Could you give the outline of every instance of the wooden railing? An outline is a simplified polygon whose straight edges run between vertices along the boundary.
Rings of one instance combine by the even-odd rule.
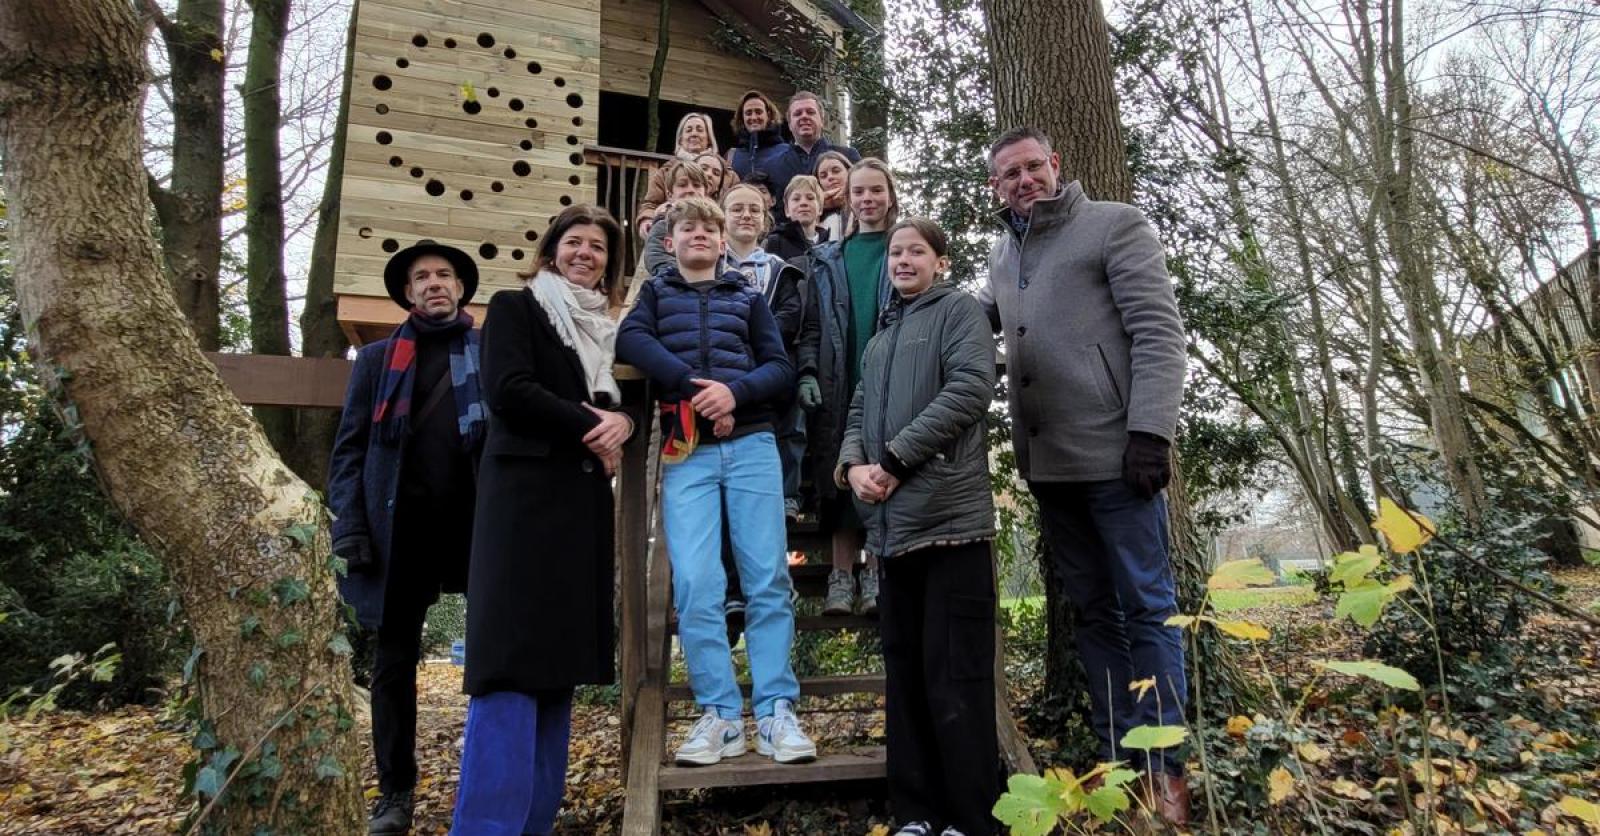
[[[635,271],[637,257],[643,243],[642,237],[638,235],[633,222],[650,177],[653,172],[674,158],[668,155],[630,149],[592,145],[585,147],[585,159],[588,164],[597,168],[597,202],[608,209],[623,225],[625,245],[624,275],[632,276]]]

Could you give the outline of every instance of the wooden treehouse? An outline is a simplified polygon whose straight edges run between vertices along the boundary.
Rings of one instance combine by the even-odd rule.
[[[405,313],[387,297],[380,277],[390,254],[424,237],[474,253],[482,274],[476,314],[494,290],[521,286],[517,273],[530,267],[540,237],[563,206],[587,201],[607,206],[628,227],[648,173],[669,157],[678,119],[692,109],[712,114],[723,150],[732,141],[731,112],[746,89],[760,89],[782,103],[794,90],[779,62],[803,61],[822,79],[848,28],[865,25],[837,0],[668,0],[670,45],[660,92],[661,132],[655,147],[645,148],[650,69],[655,58],[661,0],[362,0],[359,7],[339,225],[335,288],[340,322],[356,346],[389,335]],[[885,774],[884,750],[874,745],[821,753],[810,765],[778,765],[754,754],[690,770],[669,764],[669,707],[692,708],[688,682],[670,680],[675,619],[671,610],[670,572],[658,515],[658,457],[650,431],[629,441],[617,482],[622,742],[626,787],[625,835],[644,836],[658,830],[662,792],[695,788],[878,779]],[[339,408],[349,373],[347,360],[212,355],[224,377],[247,404]],[[1006,707],[1002,654],[997,654],[997,724],[1006,769],[1033,772],[1033,764]],[[885,692],[881,675],[802,678],[803,697]],[[620,368],[625,406],[642,429],[654,425],[648,383]],[[824,596],[828,568],[823,559],[793,568],[795,587],[808,600]],[[801,616],[796,630],[877,629],[874,618]],[[792,529],[789,549],[824,555],[828,537],[816,530]],[[813,89],[843,111],[842,91],[821,82]],[[723,47],[730,42],[767,45],[772,54]],[[631,264],[639,246],[630,229],[626,257]]]
[[[339,227],[335,285],[339,319],[356,345],[387,335],[402,316],[385,294],[380,276],[388,255],[424,237],[459,247],[479,260],[483,283],[478,300],[519,283],[515,273],[528,267],[548,222],[567,204],[590,202],[606,205],[627,225],[648,174],[671,154],[678,119],[692,110],[712,114],[720,149],[730,147],[733,111],[745,90],[760,89],[782,102],[794,91],[779,63],[823,79],[848,27],[865,25],[837,0],[530,0],[514,3],[491,0],[365,0],[359,6]],[[669,4],[668,51],[660,88],[660,135],[654,147],[647,148],[648,97],[662,2]],[[821,84],[817,92],[842,110],[842,92]],[[786,48],[774,46],[781,31]]]

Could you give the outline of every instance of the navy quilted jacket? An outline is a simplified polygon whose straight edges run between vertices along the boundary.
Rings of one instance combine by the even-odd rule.
[[[696,378],[717,380],[727,385],[736,400],[735,421],[737,428],[750,428],[774,422],[774,403],[786,398],[795,385],[795,376],[775,320],[762,294],[747,286],[741,273],[728,270],[707,290],[692,287],[673,266],[655,275],[640,289],[635,306],[618,329],[617,359],[641,370],[659,387],[657,398],[664,402],[689,400],[700,389],[690,381]]]

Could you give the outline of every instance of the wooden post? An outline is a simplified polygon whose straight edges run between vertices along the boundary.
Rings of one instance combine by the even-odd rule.
[[[620,649],[623,770],[627,769],[634,715],[638,707],[639,690],[645,674],[647,656],[646,631],[646,554],[651,522],[650,486],[647,474],[653,423],[649,410],[649,394],[647,381],[636,379],[619,379],[625,412],[635,421],[635,435],[625,444],[622,464],[618,473],[614,548],[620,576]]]

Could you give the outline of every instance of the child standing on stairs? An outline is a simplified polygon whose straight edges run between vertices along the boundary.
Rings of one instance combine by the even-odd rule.
[[[888,269],[893,291],[864,355],[860,382],[851,401],[835,477],[838,487],[852,491],[867,534],[866,549],[880,559],[879,615],[886,674],[887,774],[891,807],[901,826],[897,836],[987,836],[997,831],[990,811],[999,793],[994,670],[996,595],[990,544],[995,534],[984,419],[994,393],[995,349],[986,315],[977,299],[937,280],[948,267],[946,235],[931,221],[914,217],[896,222],[888,235]]]
[[[735,561],[746,601],[745,634],[753,682],[752,700],[758,729],[756,750],[782,764],[814,760],[817,748],[802,730],[792,708],[800,690],[789,660],[795,625],[785,553],[786,536],[780,468],[774,434],[774,404],[790,396],[795,378],[775,320],[762,294],[748,286],[739,271],[716,272],[725,244],[725,217],[716,204],[699,197],[676,201],[666,217],[669,252],[676,258],[641,287],[635,306],[618,331],[617,358],[642,370],[658,387],[663,425],[662,517],[672,571],[674,603],[692,690],[704,713],[674,757],[680,765],[711,765],[746,752],[741,695],[732,662],[723,609],[726,579],[719,557],[725,503]]]

